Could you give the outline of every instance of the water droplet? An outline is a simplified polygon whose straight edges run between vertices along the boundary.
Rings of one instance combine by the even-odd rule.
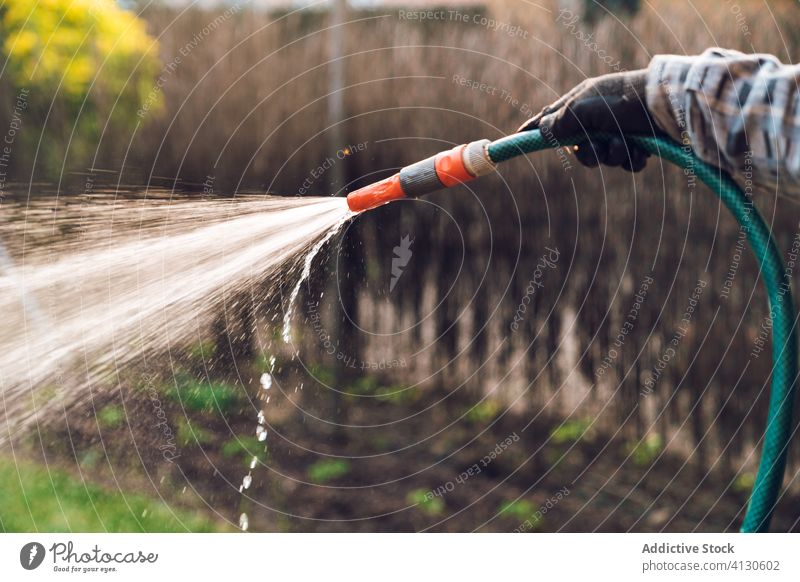
[[[259,411],[258,416],[258,423],[263,425],[264,423],[265,425],[265,417],[263,411]]]
[[[268,373],[263,373],[260,378],[260,381],[262,389],[267,390],[271,388],[272,384],[272,376]]]
[[[258,458],[254,456],[250,464],[250,469],[254,469],[256,467],[258,460]]]
[[[239,526],[243,531],[247,531],[249,526],[249,521],[248,517],[246,513],[242,513],[240,516],[239,521]]]
[[[274,355],[272,356],[271,356],[269,360],[269,364],[270,372],[274,371],[274,367],[276,362],[276,359]]]
[[[256,434],[258,441],[262,442],[266,440],[267,436],[267,432],[265,428],[261,425],[258,425],[256,429]]]
[[[249,474],[243,478],[242,487],[243,485],[244,489],[248,489],[252,483],[252,476]]]

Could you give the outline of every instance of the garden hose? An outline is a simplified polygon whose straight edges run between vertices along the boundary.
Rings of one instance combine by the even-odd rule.
[[[759,264],[767,291],[772,332],[773,356],[772,381],[767,422],[759,467],[741,529],[742,533],[767,531],[781,488],[792,431],[792,411],[798,362],[794,301],[781,255],[766,223],[739,186],[722,170],[704,162],[679,144],[665,138],[628,136],[629,140],[648,152],[659,156],[696,175],[712,189],[732,213],[744,231]],[[559,141],[548,139],[538,129],[514,134],[494,141],[482,140],[461,145],[406,167],[393,176],[355,191],[347,197],[349,208],[356,212],[364,211],[394,200],[418,196],[467,181],[492,172],[499,163],[521,155],[551,148],[579,144],[586,140],[586,136]],[[592,139],[604,139],[604,134],[598,134]]]

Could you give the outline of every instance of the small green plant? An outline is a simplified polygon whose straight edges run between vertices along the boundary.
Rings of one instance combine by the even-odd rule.
[[[97,420],[100,427],[104,429],[114,429],[122,426],[125,420],[125,414],[121,406],[115,405],[108,405],[100,410],[97,414]]]
[[[736,492],[741,493],[750,493],[755,483],[755,474],[751,472],[743,472],[737,475],[732,485],[732,489]]]
[[[480,424],[485,424],[493,420],[497,416],[500,411],[500,407],[498,403],[488,399],[478,403],[469,409],[466,414],[466,420],[473,423]]]
[[[408,404],[416,399],[417,391],[401,385],[379,387],[376,392],[378,400],[398,405]]]
[[[423,489],[416,489],[409,492],[406,499],[408,503],[416,505],[418,509],[430,516],[438,516],[443,514],[445,508],[443,500],[440,498],[432,496],[430,492]]]
[[[367,375],[359,377],[345,389],[348,395],[371,395],[375,393],[378,388],[378,381],[374,376]]]
[[[308,469],[307,473],[308,477],[313,483],[322,484],[335,480],[347,474],[350,470],[349,462],[343,459],[322,459],[312,464]]]
[[[330,385],[334,383],[335,376],[334,372],[330,369],[321,365],[315,365],[310,368],[311,373],[311,377],[321,384],[326,385]]]
[[[500,515],[515,519],[517,521],[523,521],[530,518],[534,513],[536,508],[530,501],[523,499],[513,501],[505,501],[501,503],[498,512]]]
[[[265,372],[272,372],[280,368],[281,364],[274,355],[270,354],[261,353],[256,356],[253,362],[253,367],[259,374]]]
[[[216,346],[215,342],[208,340],[204,341],[198,342],[188,349],[188,355],[193,360],[201,362],[206,362],[212,358],[216,352]]]
[[[201,381],[184,376],[180,376],[175,379],[175,384],[167,391],[167,395],[178,403],[189,412],[209,413],[218,412],[224,415],[231,412],[235,407],[241,404],[242,398],[241,392],[229,384],[222,382]]]
[[[51,400],[57,397],[59,393],[58,388],[54,385],[48,384],[39,390],[37,394],[39,398],[46,402]],[[31,399],[28,406],[31,411],[36,411],[36,400]]]
[[[91,470],[95,468],[100,460],[102,456],[99,451],[92,447],[79,457],[79,463],[81,468],[85,470]]]
[[[177,426],[177,434],[176,434],[178,445],[185,446],[196,443],[200,445],[210,444],[215,441],[213,433],[198,426],[185,419],[180,419]]]
[[[370,375],[366,375],[358,378],[345,389],[346,393],[351,396],[375,396],[377,400],[393,404],[406,404],[414,400],[417,394],[412,390],[400,385],[392,385],[386,386],[380,385],[378,379],[374,376]]]
[[[590,441],[593,437],[590,431],[590,427],[592,423],[592,418],[578,418],[580,419],[567,420],[550,431],[550,440],[555,444],[562,444],[575,443],[581,441]]]
[[[645,466],[651,464],[659,455],[663,449],[663,442],[661,436],[655,433],[651,433],[639,441],[635,441],[629,442],[626,446],[626,452],[631,455],[633,462],[638,466]]]
[[[376,435],[371,439],[371,443],[373,447],[377,450],[384,451],[388,450],[392,447],[392,443],[390,439],[384,435]]]
[[[252,461],[253,457],[257,458],[259,462],[264,462],[267,457],[264,442],[259,442],[256,437],[250,436],[240,436],[229,440],[224,443],[221,448],[221,453],[224,458],[231,458],[240,457],[247,466]]]

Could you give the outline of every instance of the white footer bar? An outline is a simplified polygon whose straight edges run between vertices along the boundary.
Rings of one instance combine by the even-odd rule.
[[[433,580],[538,580],[545,576],[567,581],[579,579],[624,581],[631,580],[787,580],[800,581],[800,535],[788,534],[423,534],[4,534],[0,535],[0,577],[5,580],[97,579],[102,580],[169,580],[171,575],[196,580],[290,580],[335,582]]]

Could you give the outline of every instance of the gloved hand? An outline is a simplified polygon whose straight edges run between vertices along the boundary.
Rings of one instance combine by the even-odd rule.
[[[617,134],[607,141],[589,140],[574,149],[576,157],[583,165],[594,167],[601,163],[611,166],[619,166],[628,171],[637,172],[643,169],[650,154],[625,139],[625,134],[649,135],[661,136],[665,135],[657,126],[646,105],[645,92],[647,69],[610,74],[585,80],[521,126],[518,131],[524,131],[539,128],[547,137],[549,133],[557,140],[575,136],[588,135],[595,131]]]

